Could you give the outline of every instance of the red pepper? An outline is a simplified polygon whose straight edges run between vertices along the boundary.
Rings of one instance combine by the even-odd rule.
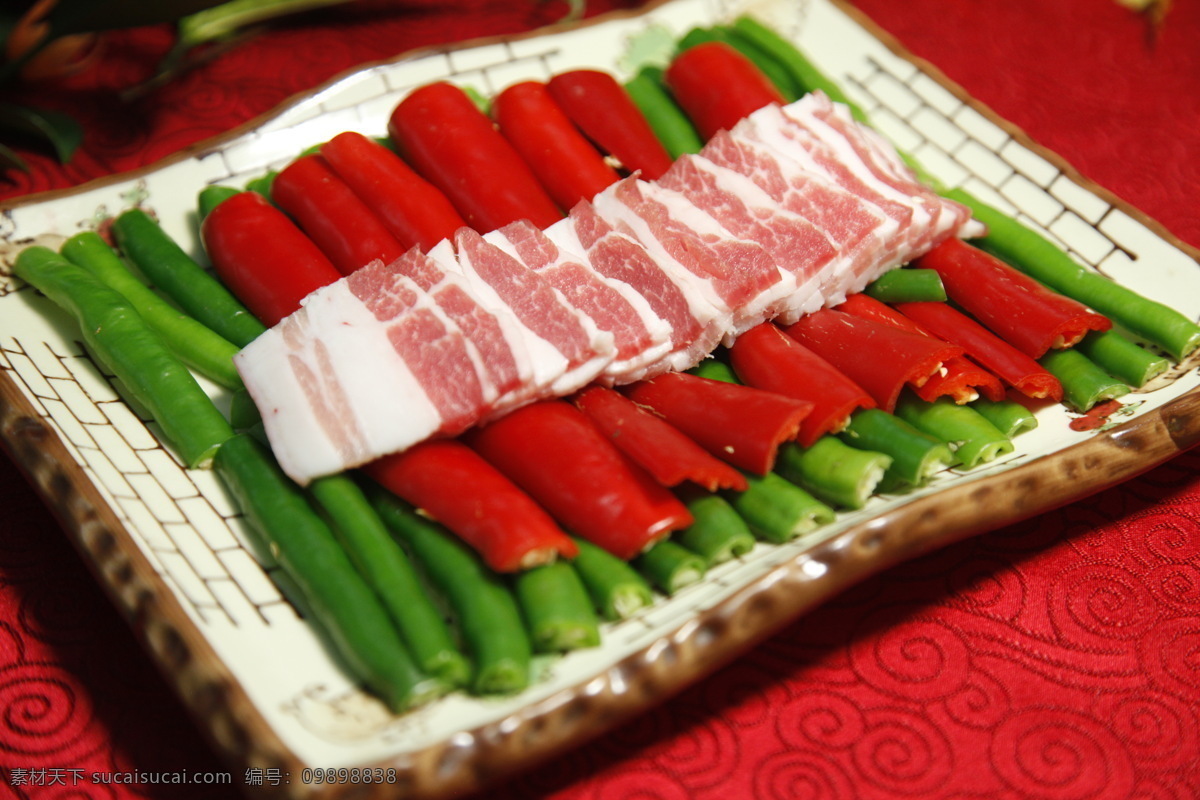
[[[400,244],[406,248],[417,246],[426,251],[444,239],[451,239],[456,231],[467,224],[443,193],[416,173],[395,153],[383,145],[357,132],[343,132],[321,146],[321,154],[341,179],[369,206]]]
[[[671,531],[689,526],[694,521],[686,507],[669,491],[621,453],[583,413],[569,403],[555,399],[525,406],[465,435],[470,446],[523,489],[567,529],[624,559],[632,558]],[[456,491],[470,491],[470,484],[454,484]]]
[[[828,362],[787,335],[774,324],[764,323],[742,334],[730,349],[731,366],[740,379],[750,386],[811,402],[814,409],[801,421],[798,442],[808,448],[823,435],[841,430],[848,422],[852,413],[859,408],[875,408],[876,402],[867,392]]]
[[[376,215],[333,171],[323,157],[314,154],[300,157],[278,173],[271,186],[272,199],[293,218],[343,275],[348,275],[377,258],[389,264],[408,250],[390,234]]]
[[[964,356],[958,356],[943,361],[943,370],[933,376],[923,385],[915,389],[917,395],[929,403],[942,396],[948,396],[960,405],[969,402],[981,395],[992,401],[998,401],[1004,397],[1005,389],[999,378]],[[835,309],[866,319],[871,319],[919,334],[933,335],[916,322],[885,303],[865,294],[857,293],[850,296]]]
[[[559,556],[575,557],[578,547],[536,502],[470,448],[454,439],[428,440],[401,453],[385,456],[362,468],[376,482],[445,526],[478,552],[488,566],[499,572],[511,572],[550,562]]]
[[[576,395],[574,402],[619,450],[650,473],[661,485],[672,487],[690,481],[712,492],[724,488],[742,491],[748,486],[745,477],[726,463],[715,458],[686,435],[660,417],[639,406],[617,391],[602,386],[593,386]]]
[[[893,411],[901,390],[909,383],[919,387],[939,370],[945,360],[963,354],[963,348],[932,337],[904,331],[886,324],[853,316],[841,311],[823,309],[805,316],[785,329],[786,333],[828,361],[849,378],[864,388],[881,408],[889,413]]]
[[[915,302],[897,304],[899,310],[938,337],[962,346],[967,354],[1001,379],[1028,397],[1061,401],[1063,390],[1060,381],[1034,360],[986,329],[973,319],[942,302]]]
[[[614,157],[629,172],[639,172],[644,179],[655,180],[665,173],[673,163],[671,157],[623,86],[610,74],[602,71],[581,69],[564,72],[552,77],[547,86],[550,95],[576,126],[604,152]]]
[[[620,176],[604,159],[600,152],[583,136],[550,95],[545,84],[534,81],[526,81],[509,86],[494,99],[492,112],[502,135],[518,152],[560,208],[569,209],[581,201],[589,201],[603,189],[619,180]]]
[[[201,225],[201,235],[207,253],[219,277],[265,326],[272,326],[298,308],[301,300],[313,291],[339,279],[341,275],[316,245],[281,211],[256,192],[241,192],[222,202],[211,211]]]
[[[521,219],[527,219],[539,227],[545,228],[562,218],[562,214],[518,154],[464,91],[450,83],[438,82],[418,88],[397,105],[389,119],[389,131],[403,158],[447,196],[470,226],[482,234]]]
[[[675,58],[664,74],[665,83],[706,141],[720,130],[729,130],[745,116],[771,103],[783,104],[786,100],[771,81],[752,61],[725,42],[711,41],[690,47]]]
[[[1092,312],[1080,303],[1050,290],[1032,278],[995,257],[956,238],[950,238],[914,262],[917,267],[936,270],[941,276],[950,299],[1002,339],[1032,358],[1039,358],[1052,348],[1066,348],[1074,345],[1090,331],[1106,331],[1113,326],[1108,318]]]
[[[708,379],[684,373],[669,373],[626,387],[626,394],[635,402],[651,409],[718,458],[742,469],[758,474],[765,474],[773,468],[778,449],[783,443],[796,438],[803,420],[812,410],[814,404],[749,386]]]

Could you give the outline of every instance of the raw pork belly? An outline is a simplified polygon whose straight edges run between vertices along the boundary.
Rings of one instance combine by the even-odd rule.
[[[974,236],[983,231],[966,209],[923,187],[889,144],[819,92],[787,106],[767,106],[713,137],[699,154],[683,156],[659,181],[624,178],[543,231],[523,220],[482,235],[466,228],[424,253],[415,248],[389,265],[377,262],[307,297],[299,310],[245,348],[235,361],[259,409],[281,467],[301,485],[436,436],[450,436],[534,400],[572,393],[592,381],[615,386],[694,367],[717,347],[767,319],[787,323],[860,290],[886,270],[914,259],[950,236]]]

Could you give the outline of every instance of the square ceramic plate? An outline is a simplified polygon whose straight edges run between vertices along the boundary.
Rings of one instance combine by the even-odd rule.
[[[538,661],[533,687],[516,697],[477,699],[460,694],[397,717],[347,679],[293,601],[270,556],[252,549],[237,509],[211,471],[187,471],[160,442],[153,422],[123,400],[119,387],[85,353],[71,322],[34,290],[8,275],[0,275],[0,420],[5,444],[31,474],[193,713],[234,765],[277,770],[290,782],[263,789],[299,796],[385,796],[399,788],[427,797],[470,789],[591,737],[697,679],[840,589],[919,553],[1096,492],[1171,457],[1200,438],[1200,375],[1185,366],[1151,390],[1128,396],[1115,423],[1095,432],[1071,430],[1072,415],[1061,407],[1041,408],[1038,430],[1019,436],[1015,453],[969,472],[947,471],[918,492],[882,498],[803,539],[781,546],[759,544],[749,555],[711,571],[706,579],[629,620],[605,626],[602,647]],[[842,5],[826,0],[738,3],[713,0],[677,0],[569,29],[416,54],[350,74],[256,123],[143,171],[5,208],[0,234],[7,259],[32,240],[52,245],[135,204],[153,211],[171,234],[202,261],[194,210],[197,192],[210,182],[235,185],[282,165],[302,149],[347,129],[382,136],[391,110],[410,89],[445,78],[490,94],[513,82],[582,67],[604,68],[626,78],[637,59],[690,28],[751,11],[797,42],[866,109],[879,129],[949,186],[960,185],[1046,234],[1082,262],[1194,318],[1200,313],[1200,267],[1193,252],[1152,222],[1080,178],[1061,158],[1045,152]],[[313,769],[372,767],[375,784],[322,783]],[[205,385],[219,404],[229,402],[220,389]]]

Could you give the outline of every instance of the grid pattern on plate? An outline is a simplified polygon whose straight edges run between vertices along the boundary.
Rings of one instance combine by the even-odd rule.
[[[153,422],[134,412],[117,391],[114,376],[101,370],[80,344],[63,351],[48,343],[15,337],[0,342],[0,369],[25,390],[36,411],[53,426],[71,454],[135,538],[151,562],[202,621],[240,626],[266,623],[271,609],[285,602],[264,572],[263,561],[257,560],[234,532],[232,511],[209,472],[186,470],[155,435]]]

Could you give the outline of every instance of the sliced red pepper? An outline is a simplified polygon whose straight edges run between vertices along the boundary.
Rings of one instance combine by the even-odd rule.
[[[568,530],[626,560],[637,555],[671,531],[689,526],[694,520],[686,507],[670,492],[620,452],[581,411],[566,401],[554,400],[527,405],[467,434],[466,442],[495,467],[521,487]],[[455,485],[457,491],[472,491],[469,483]]]
[[[609,439],[623,453],[646,470],[663,486],[675,487],[689,480],[711,492],[720,489],[746,490],[747,482],[743,474],[711,455],[693,440],[660,417],[639,406],[616,390],[600,386],[591,386],[577,395],[573,401]]]
[[[797,438],[803,419],[813,410],[813,403],[748,386],[704,378],[684,373],[668,373],[627,387],[624,391],[633,401],[651,409],[718,458],[747,471],[762,475],[773,469],[778,449],[783,443]]]
[[[581,69],[558,73],[546,84],[550,95],[576,126],[604,152],[615,158],[629,172],[640,172],[642,178],[653,180],[662,176],[672,165],[672,158],[624,87],[610,74],[602,71]]]
[[[962,346],[968,355],[1020,392],[1031,398],[1061,401],[1063,389],[1060,382],[1037,362],[985,328],[973,319],[942,302],[899,303],[896,308],[938,337]]]
[[[1107,317],[1094,313],[1081,303],[1050,290],[1031,277],[986,252],[955,238],[950,238],[914,262],[915,266],[936,270],[942,278],[949,298],[998,336],[1032,358],[1039,358],[1049,350],[1073,346],[1089,332],[1110,330],[1113,324]]]
[[[563,215],[519,155],[463,90],[448,82],[438,82],[416,89],[397,105],[389,119],[389,131],[403,158],[447,196],[469,225],[482,234],[521,219],[527,219],[542,229],[561,219]]]
[[[300,301],[313,291],[338,280],[341,274],[321,251],[285,214],[256,192],[241,192],[220,203],[206,217],[201,226],[201,236],[207,253],[218,276],[264,325],[272,326],[299,308]]]
[[[805,347],[771,323],[764,323],[741,335],[729,350],[731,365],[741,381],[757,388],[811,402],[814,408],[801,422],[798,441],[803,447],[809,447],[825,434],[837,432],[844,428],[855,409],[876,407],[875,401],[865,390],[824,359]]]
[[[771,103],[784,104],[786,100],[771,81],[752,61],[725,42],[711,41],[688,48],[675,58],[664,74],[665,83],[706,141],[720,130],[729,130],[745,116]]]
[[[545,84],[534,81],[525,81],[508,87],[494,99],[492,113],[503,136],[518,152],[560,208],[569,209],[581,201],[589,201],[605,188],[621,179],[616,170],[606,162],[602,154],[579,131],[550,95]]]
[[[272,199],[293,218],[343,275],[349,275],[377,258],[389,264],[407,251],[384,226],[374,213],[332,169],[321,155],[311,154],[299,158],[278,173],[273,182],[271,190]]]
[[[901,390],[908,384],[920,386],[936,373],[947,359],[963,354],[963,348],[939,339],[902,330],[880,322],[864,319],[829,308],[806,315],[784,331],[826,360],[869,393],[881,409],[892,413]]]
[[[917,395],[929,403],[942,396],[948,396],[958,404],[970,402],[980,395],[992,401],[998,401],[1004,397],[1005,387],[998,377],[964,356],[957,356],[944,361],[942,371],[929,378],[925,384],[914,389]],[[866,294],[858,293],[851,295],[834,309],[860,317],[893,325],[898,328],[925,335],[933,335],[913,320],[886,304]]]
[[[559,556],[575,557],[578,547],[533,499],[470,448],[454,439],[428,440],[402,453],[385,456],[362,468],[376,482],[445,526],[480,554],[487,565],[498,572],[512,572],[551,562]]]
[[[395,153],[383,145],[359,133],[350,131],[339,134],[322,146],[320,152],[339,177],[369,206],[400,244],[406,248],[417,246],[426,251],[444,239],[451,239],[458,229],[467,224],[442,192],[415,172]]]

